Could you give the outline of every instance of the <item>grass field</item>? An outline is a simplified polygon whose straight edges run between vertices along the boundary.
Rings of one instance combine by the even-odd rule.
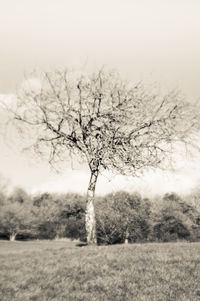
[[[122,245],[94,247],[78,247],[75,242],[65,241],[43,241],[21,242],[12,242],[0,241],[0,301],[53,300],[59,301],[62,300],[126,300],[151,300],[155,301],[174,300],[184,301],[189,300],[200,300],[200,243],[177,243],[155,244],[142,244]]]

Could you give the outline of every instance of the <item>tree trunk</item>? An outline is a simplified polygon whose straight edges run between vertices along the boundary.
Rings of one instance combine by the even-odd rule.
[[[13,240],[14,242],[17,234],[13,233],[15,234],[12,233],[9,238],[9,240],[13,242]]]
[[[98,174],[98,170],[97,169],[95,170],[91,170],[91,175],[89,183],[89,185],[87,193],[86,210],[85,219],[86,230],[87,240],[88,245],[95,244],[97,244],[96,231],[96,222],[94,205],[95,195],[95,191]]]
[[[125,234],[125,239],[124,243],[127,244],[128,244],[129,234],[128,228],[127,227]]]

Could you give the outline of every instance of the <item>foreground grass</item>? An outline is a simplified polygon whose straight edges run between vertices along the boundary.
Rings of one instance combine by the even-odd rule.
[[[95,247],[79,247],[73,242],[40,241],[26,242],[15,242],[13,243],[2,241],[0,243],[0,301],[17,301],[36,300],[40,301],[53,300],[59,301],[74,300],[150,300],[156,301],[173,300],[200,300],[200,243],[135,244],[131,245],[122,245]]]

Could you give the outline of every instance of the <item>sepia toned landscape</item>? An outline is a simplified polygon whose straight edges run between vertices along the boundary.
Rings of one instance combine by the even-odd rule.
[[[0,15],[0,250],[0,301],[93,300],[167,300],[200,300],[200,169],[200,91],[199,87],[200,67],[200,22],[199,15],[200,5],[198,1],[121,0],[97,1],[44,0],[26,1],[9,0],[1,4]]]

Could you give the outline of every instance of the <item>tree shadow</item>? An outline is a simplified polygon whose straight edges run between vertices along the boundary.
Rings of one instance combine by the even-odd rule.
[[[86,243],[79,243],[74,246],[79,247],[85,247],[89,245]]]

